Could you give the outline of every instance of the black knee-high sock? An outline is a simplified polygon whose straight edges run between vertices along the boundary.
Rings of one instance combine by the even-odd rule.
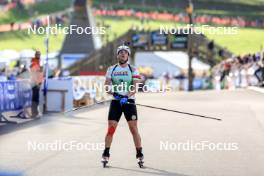
[[[142,147],[138,147],[140,148],[136,148],[137,154],[141,154],[142,152]]]
[[[104,150],[104,154],[109,154],[110,148],[108,147],[107,146]]]

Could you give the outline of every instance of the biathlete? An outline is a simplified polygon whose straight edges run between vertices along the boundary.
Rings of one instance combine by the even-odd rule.
[[[107,93],[111,94],[113,96],[113,100],[111,101],[108,116],[108,128],[107,133],[105,137],[105,147],[104,151],[102,155],[102,161],[104,168],[108,162],[110,155],[110,149],[114,134],[122,114],[123,112],[127,121],[131,134],[132,134],[136,150],[136,157],[138,160],[139,167],[143,166],[143,156],[142,150],[141,139],[140,135],[138,131],[137,122],[138,119],[137,110],[135,103],[135,94],[137,90],[137,85],[140,80],[140,76],[136,68],[128,63],[128,59],[131,54],[131,51],[129,47],[125,45],[117,47],[117,55],[118,63],[108,68],[106,75],[105,87]]]

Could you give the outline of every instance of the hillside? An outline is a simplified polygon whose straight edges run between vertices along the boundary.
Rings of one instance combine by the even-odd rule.
[[[244,0],[193,0],[195,12],[194,13],[198,15],[210,15],[224,17],[236,17],[240,16],[246,19],[264,19],[264,0],[250,0],[252,1]],[[178,13],[183,12],[187,4],[187,0],[93,0],[93,6],[97,8],[120,9],[118,8],[133,9],[143,11],[165,11]],[[27,7],[23,10],[13,9],[6,13],[0,12],[0,24],[4,24],[13,22],[18,21],[24,21],[37,16],[56,12],[64,10],[70,7],[73,1],[74,0],[47,0]]]
[[[261,45],[264,46],[264,30],[258,29],[240,28],[237,35],[206,35],[211,39],[215,40],[220,45],[227,48],[231,51],[236,54],[243,54],[256,52],[260,50]],[[43,35],[28,35],[26,31],[18,31],[16,32],[9,32],[0,34],[0,40],[1,38],[0,46],[0,50],[9,49],[14,49],[18,51],[28,48],[38,48],[44,52],[45,50],[44,44],[45,36]],[[119,18],[97,17],[97,22],[102,23],[103,21],[105,25],[112,26],[107,32],[109,36],[110,41],[114,39],[114,36],[119,36],[123,34],[133,25],[141,25],[140,20],[131,18],[126,18],[122,20]],[[52,36],[50,40],[50,51],[59,51],[62,45],[64,39],[64,35],[60,35],[58,36]],[[176,25],[171,22],[157,21],[151,21],[144,27],[154,29],[158,29],[162,25],[172,27]],[[119,27],[122,26],[122,28]]]
[[[251,1],[245,0],[193,0],[194,7],[195,11],[195,14],[200,15],[206,14],[207,15],[211,15],[225,17],[235,17],[239,16],[243,17],[247,19],[264,19],[264,0],[249,0]],[[94,0],[94,5],[97,7],[102,7],[102,6],[114,8],[130,8],[138,10],[151,11],[160,11],[179,12],[183,12],[187,4],[187,0]]]

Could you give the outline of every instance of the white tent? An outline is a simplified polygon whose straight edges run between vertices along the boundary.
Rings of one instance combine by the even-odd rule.
[[[154,54],[160,57],[170,63],[177,66],[182,69],[188,69],[188,65],[189,59],[187,53],[183,52],[154,52]],[[193,58],[192,63],[192,68],[195,70],[209,70],[210,68],[210,66],[200,61],[197,58]]]
[[[30,57],[30,59],[34,57],[35,53],[35,51],[31,49],[24,49],[26,50],[22,50],[20,53],[20,58],[23,59],[29,59]]]
[[[152,67],[154,72],[152,76],[157,77],[162,76],[165,72],[170,74],[171,75],[177,75],[182,72],[186,72],[188,68],[188,57],[187,53],[179,51],[180,52],[162,52],[158,51],[160,52],[137,52],[135,56],[135,64],[137,67],[142,66],[147,66]],[[192,67],[194,71],[208,71],[210,68],[210,66],[200,61],[196,58],[194,58],[192,62]]]
[[[49,59],[53,59],[58,57],[59,53],[57,52],[53,52],[48,54]],[[44,62],[46,59],[46,54],[42,54],[44,55],[41,55],[41,60]]]
[[[6,60],[6,62],[9,62],[13,60],[18,60],[19,58],[20,57],[18,52],[14,50],[6,49],[8,50],[4,50],[0,51],[0,56],[1,60]]]
[[[58,57],[59,53],[57,52],[53,52],[48,54],[49,62],[48,60],[49,64],[49,68],[51,69],[54,69],[58,67],[59,62],[58,61]],[[41,65],[44,65],[46,62],[46,54],[45,54],[41,56]]]

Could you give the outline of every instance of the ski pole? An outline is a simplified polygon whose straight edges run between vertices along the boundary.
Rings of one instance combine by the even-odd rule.
[[[149,108],[162,110],[172,112],[183,114],[194,116],[195,116],[208,119],[221,121],[223,119],[212,117],[201,115],[190,113],[180,111],[174,110],[163,108],[152,106],[146,105],[135,103],[126,103],[128,104],[132,104],[140,106]]]

